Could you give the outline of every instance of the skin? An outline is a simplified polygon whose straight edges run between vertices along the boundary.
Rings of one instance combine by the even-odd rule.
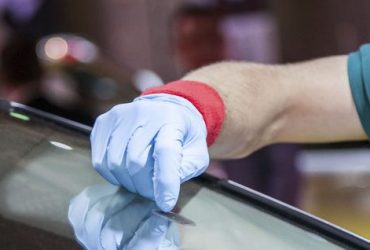
[[[345,141],[352,140],[365,140],[366,136],[357,114],[349,86],[347,71],[347,56],[334,56],[300,63],[281,65],[266,65],[241,62],[223,62],[207,66],[188,73],[183,79],[203,82],[208,84],[217,90],[225,103],[226,115],[222,131],[215,144],[211,146],[210,153],[212,158],[238,158],[243,157],[264,146],[275,143],[288,142],[296,142],[300,143]]]

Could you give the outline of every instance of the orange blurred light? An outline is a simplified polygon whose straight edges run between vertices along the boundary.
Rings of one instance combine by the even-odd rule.
[[[45,54],[49,59],[54,60],[60,60],[64,58],[68,53],[68,44],[65,39],[64,39],[60,37],[52,37],[46,41],[44,48]]]

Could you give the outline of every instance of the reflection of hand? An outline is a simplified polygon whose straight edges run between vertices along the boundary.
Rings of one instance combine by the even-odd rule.
[[[128,104],[118,105],[108,112],[100,116],[95,123],[91,136],[93,165],[100,174],[113,184],[123,186],[132,192],[137,193],[155,201],[158,207],[165,211],[170,211],[175,205],[179,195],[180,183],[200,174],[205,170],[208,165],[209,160],[206,140],[207,132],[203,117],[189,101],[177,96],[164,94],[157,94],[140,97],[133,102]]]
[[[149,249],[160,249],[175,250],[179,249],[177,235],[169,231],[169,221],[152,213],[153,209],[156,207],[154,203],[136,195],[128,192],[121,188],[107,184],[89,187],[84,190],[71,201],[68,214],[69,220],[73,227],[76,237],[82,246],[88,249],[104,249],[108,250],[123,249]]]

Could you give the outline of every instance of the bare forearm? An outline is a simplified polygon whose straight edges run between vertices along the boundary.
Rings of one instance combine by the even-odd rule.
[[[366,139],[365,133],[361,125],[353,100],[349,84],[347,69],[347,56],[334,56],[291,65],[284,66],[284,73],[292,90],[292,105],[287,112],[287,116],[289,120],[289,126],[285,126],[281,131],[277,140],[284,142],[326,142],[337,141],[360,140]]]
[[[215,144],[210,148],[211,156],[218,158],[237,158],[248,154],[259,148],[272,143],[281,142],[317,142],[351,140],[358,140],[367,138],[360,124],[352,99],[348,82],[345,56],[338,56],[301,63],[286,65],[265,65],[237,62],[227,62],[211,65],[192,72],[185,76],[184,79],[201,81],[209,84],[219,92],[225,102],[226,110],[226,117],[223,129]]]

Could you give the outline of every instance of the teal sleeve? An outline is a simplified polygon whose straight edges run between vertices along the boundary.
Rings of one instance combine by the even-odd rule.
[[[353,99],[363,128],[369,139],[370,137],[370,43],[365,45],[361,46],[359,50],[350,54],[348,58],[348,73],[349,81]]]

